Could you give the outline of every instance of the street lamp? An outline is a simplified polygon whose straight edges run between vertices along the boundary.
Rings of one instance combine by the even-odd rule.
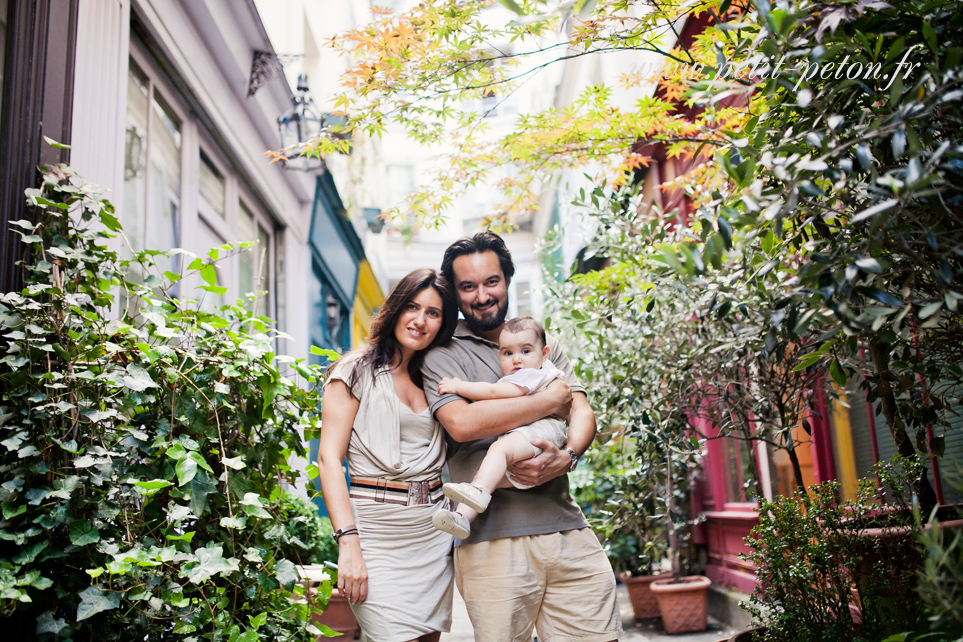
[[[306,74],[299,74],[297,84],[297,94],[294,99],[294,105],[292,109],[278,118],[278,123],[281,145],[284,150],[285,164],[286,168],[307,171],[317,170],[325,165],[319,156],[302,155],[304,144],[315,138],[320,132],[324,122],[322,115],[316,109],[313,101],[307,94],[308,90]]]

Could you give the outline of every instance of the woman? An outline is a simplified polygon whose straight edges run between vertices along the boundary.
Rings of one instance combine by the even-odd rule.
[[[440,274],[426,267],[406,275],[390,293],[373,323],[366,347],[343,356],[330,370],[323,401],[319,459],[322,494],[339,544],[338,587],[347,597],[369,642],[438,642],[441,632],[450,629],[452,589],[451,537],[431,525],[434,511],[444,508],[440,474],[445,458],[443,428],[432,418],[422,386],[420,369],[425,351],[452,338],[457,318],[456,305]],[[349,490],[341,464],[346,456],[351,482]]]

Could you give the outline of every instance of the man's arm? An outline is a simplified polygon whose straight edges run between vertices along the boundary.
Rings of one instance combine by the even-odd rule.
[[[502,399],[520,397],[526,394],[527,390],[513,383],[504,382],[498,383],[463,381],[456,377],[442,379],[438,386],[438,394],[456,394],[473,401],[478,401],[494,399]]]
[[[570,454],[558,448],[550,442],[537,439],[532,441],[533,445],[544,450],[536,457],[521,461],[509,466],[513,479],[524,485],[539,485],[568,472],[572,462]],[[573,393],[572,409],[569,419],[569,426],[565,447],[572,449],[580,458],[591,445],[596,433],[596,419],[585,394],[581,392]]]
[[[470,403],[462,399],[451,401],[435,410],[435,416],[454,440],[464,442],[500,435],[514,428],[528,424],[551,415],[568,416],[573,406],[573,396],[570,388],[564,381],[556,380],[551,383],[546,390],[536,394],[510,399],[493,399]]]

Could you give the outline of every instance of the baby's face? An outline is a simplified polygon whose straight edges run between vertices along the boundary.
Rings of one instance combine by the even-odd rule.
[[[499,337],[499,350],[500,364],[504,374],[508,375],[522,368],[540,368],[549,351],[548,346],[543,346],[536,336],[535,332],[531,330],[524,330],[518,333],[503,331]]]

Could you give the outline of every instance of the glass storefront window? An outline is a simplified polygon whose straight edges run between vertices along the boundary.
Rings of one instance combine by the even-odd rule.
[[[181,121],[167,102],[157,91],[150,79],[135,62],[131,59],[128,77],[128,100],[125,139],[124,206],[121,216],[127,238],[134,252],[146,249],[167,250],[180,245],[181,173]],[[159,260],[158,265],[162,270],[177,270],[177,262]]]

